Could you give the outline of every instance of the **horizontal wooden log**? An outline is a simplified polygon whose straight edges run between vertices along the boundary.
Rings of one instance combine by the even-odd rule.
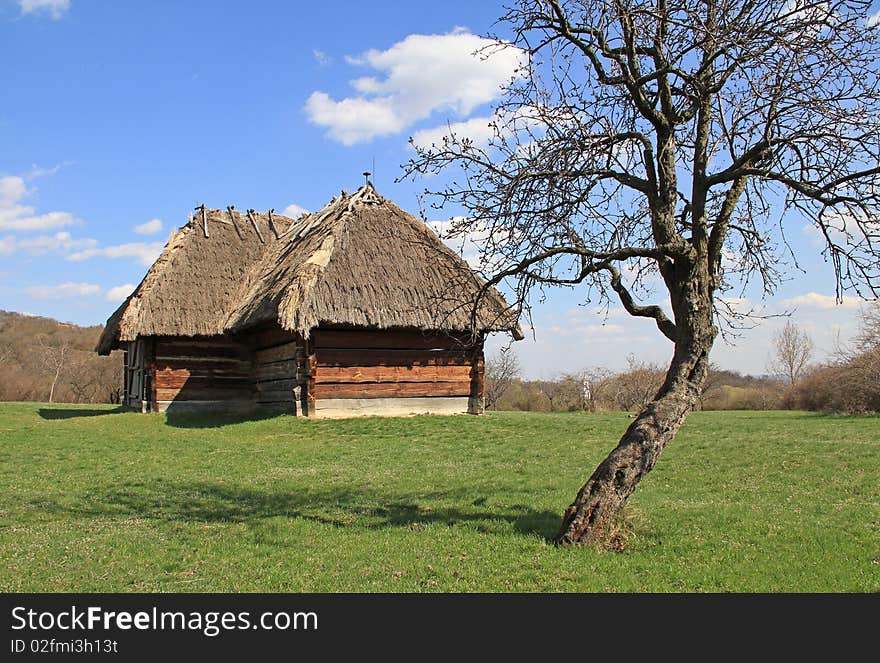
[[[179,357],[208,358],[245,359],[246,349],[242,346],[225,343],[212,344],[206,343],[166,341],[160,341],[156,343],[155,357]]]
[[[470,383],[472,368],[468,366],[438,366],[366,366],[344,367],[318,367],[315,378],[317,384],[328,383],[378,383],[401,382],[463,382]]]
[[[155,378],[176,378],[199,377],[211,377],[215,376],[223,379],[230,378],[242,378],[247,379],[251,375],[250,371],[217,369],[192,369],[186,368],[158,368],[155,372]]]
[[[255,351],[255,363],[262,364],[295,359],[296,356],[297,346],[294,342],[285,344],[262,350]]]
[[[220,412],[224,413],[235,412],[248,412],[255,409],[255,405],[251,399],[245,400],[221,400],[187,401],[174,400],[170,401],[157,401],[157,412]]]
[[[279,390],[291,391],[298,385],[296,381],[292,379],[285,379],[283,380],[263,381],[255,383],[255,387],[258,392],[278,391]]]
[[[157,370],[189,370],[193,372],[219,372],[248,374],[251,368],[251,363],[247,361],[225,358],[210,358],[206,359],[200,358],[176,357],[156,357],[155,362]]]
[[[260,381],[280,379],[294,379],[296,376],[296,364],[295,360],[289,360],[287,361],[282,361],[266,364],[259,364],[254,367],[253,373],[255,381]]]
[[[241,342],[235,338],[222,336],[214,337],[159,337],[155,338],[156,347],[164,347],[187,346],[206,348],[237,348],[241,347]]]
[[[333,399],[325,399],[317,401],[315,411],[312,416],[319,418],[338,418],[360,416],[407,416],[424,414],[447,415],[468,413],[470,404],[470,399],[466,397],[449,397],[421,398],[414,397],[408,398]]]
[[[432,382],[430,383],[383,383],[361,384],[316,384],[314,391],[314,395],[317,401],[323,398],[353,398],[412,397],[447,396],[469,396],[470,386],[469,382],[458,383],[454,382]]]
[[[330,330],[318,329],[313,334],[315,348],[376,348],[399,349],[427,349],[431,348],[446,349],[459,349],[468,347],[469,339],[468,335],[462,334],[423,333],[416,331],[375,330]]]
[[[256,396],[255,400],[260,403],[277,402],[293,402],[294,400],[293,392],[289,390],[279,390],[277,391],[271,391],[261,392]]]
[[[155,374],[154,383],[155,388],[170,389],[197,388],[207,388],[214,387],[222,389],[248,389],[252,381],[246,376],[194,376],[182,377],[170,375],[164,372]]]
[[[318,367],[325,366],[430,366],[437,365],[460,366],[470,365],[472,360],[470,352],[465,350],[443,350],[355,349],[332,349],[317,349],[316,359]]]
[[[158,400],[245,400],[251,398],[252,394],[251,389],[234,388],[230,389],[217,387],[191,387],[189,385],[179,388],[155,388],[155,398]]]
[[[260,349],[264,349],[296,341],[296,333],[282,329],[278,327],[266,329],[260,330],[254,333],[250,337],[255,348]]]

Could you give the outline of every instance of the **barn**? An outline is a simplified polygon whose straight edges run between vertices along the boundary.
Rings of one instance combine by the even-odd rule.
[[[96,350],[103,355],[120,348],[124,353],[124,404],[146,411],[231,410],[269,409],[312,417],[468,413],[482,413],[484,369],[483,344],[487,332],[505,332],[522,339],[516,315],[495,289],[483,289],[484,282],[422,222],[383,197],[369,183],[351,195],[344,192],[319,211],[296,219],[265,213],[200,208],[171,238],[140,284],[108,320]]]

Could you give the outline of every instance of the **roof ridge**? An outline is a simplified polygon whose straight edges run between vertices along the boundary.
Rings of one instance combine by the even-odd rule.
[[[331,199],[331,201],[321,209],[313,213],[306,215],[292,224],[285,233],[281,234],[279,239],[288,238],[288,242],[294,242],[301,239],[330,216],[334,212],[345,198],[345,191],[341,197]]]
[[[333,197],[329,203],[319,210],[295,220],[287,230],[279,235],[279,239],[287,238],[291,242],[300,240],[339,211],[344,204],[345,208],[342,213],[349,213],[353,211],[355,206],[361,204],[373,205],[388,202],[375,189],[372,183],[366,183],[351,195],[344,189],[338,197]]]
[[[348,205],[349,209],[353,208],[356,204],[381,204],[387,201],[380,195],[379,195],[374,186],[371,182],[368,182],[358,189],[355,193],[350,196]]]

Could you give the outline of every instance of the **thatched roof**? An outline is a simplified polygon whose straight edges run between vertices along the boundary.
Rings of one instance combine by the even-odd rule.
[[[407,328],[454,331],[508,331],[518,338],[522,337],[516,318],[498,292],[491,288],[481,299],[475,315],[473,305],[483,284],[458,255],[439,240],[425,224],[382,197],[369,184],[350,195],[344,193],[321,210],[296,220],[273,215],[273,231],[267,214],[243,215],[220,210],[206,210],[207,234],[201,212],[174,234],[139,286],[110,317],[97,349],[104,355],[124,342],[148,335],[197,336],[237,332],[265,323],[277,323],[283,328],[306,335],[320,324],[378,328]]]

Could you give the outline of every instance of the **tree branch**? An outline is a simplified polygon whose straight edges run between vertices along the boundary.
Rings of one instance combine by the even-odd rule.
[[[626,311],[631,315],[637,317],[647,317],[655,319],[658,329],[670,340],[674,343],[678,340],[678,331],[676,326],[658,305],[640,305],[636,304],[631,294],[622,283],[620,271],[612,265],[608,265],[603,267],[611,273],[611,287],[617,294]]]

